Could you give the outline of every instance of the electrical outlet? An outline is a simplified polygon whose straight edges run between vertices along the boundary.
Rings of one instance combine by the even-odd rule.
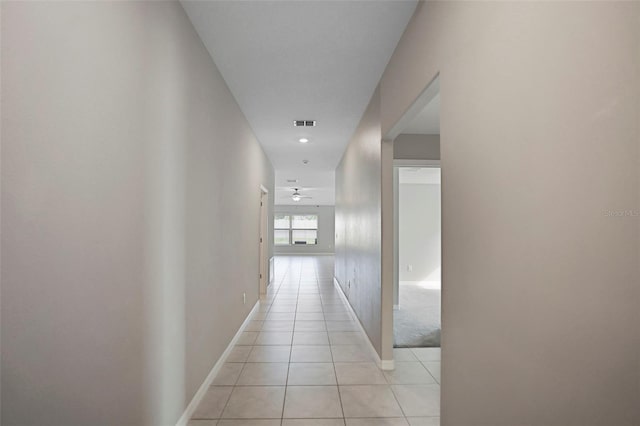
[[[246,293],[243,293],[243,304],[246,304]]]
[[[407,266],[407,270],[408,272],[412,272],[413,270],[413,265],[409,264]]]

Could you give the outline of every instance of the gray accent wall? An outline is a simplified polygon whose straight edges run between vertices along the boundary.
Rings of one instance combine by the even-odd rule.
[[[280,246],[274,246],[274,255],[301,255],[324,254],[333,254],[335,250],[335,206],[285,205],[276,205],[273,213],[314,214],[318,216],[318,245],[302,245]],[[272,223],[274,218],[269,218]]]
[[[417,159],[424,160],[440,160],[440,135],[404,134],[400,134],[393,141],[393,159],[415,160]]]
[[[380,353],[382,345],[381,340],[381,184],[381,140],[379,110],[379,92],[376,90],[336,170],[336,204],[335,209],[336,225],[335,277],[338,281],[376,350]]]
[[[2,2],[2,203],[1,216],[2,426],[174,425],[258,299],[258,239],[260,183],[273,192],[273,169],[211,58],[178,2]]]
[[[640,330],[639,227],[637,212],[639,208],[640,4],[636,2],[421,2],[380,81],[382,134],[390,130],[426,86],[439,72],[441,100],[442,231],[443,235],[442,426],[486,425],[617,426],[640,424]]]

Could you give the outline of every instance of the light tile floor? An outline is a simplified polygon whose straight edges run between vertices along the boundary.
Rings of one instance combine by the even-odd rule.
[[[397,368],[391,372],[378,369],[364,334],[333,283],[333,256],[301,257],[275,257],[275,278],[255,315],[244,331],[191,420],[188,426],[438,426],[440,398],[440,349],[425,348],[393,350]]]

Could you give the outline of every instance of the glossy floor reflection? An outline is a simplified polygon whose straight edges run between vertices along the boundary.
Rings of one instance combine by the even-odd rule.
[[[365,336],[333,282],[333,256],[275,257],[275,274],[273,282],[249,324],[190,421],[190,426],[439,426],[440,374],[440,350],[436,348],[395,349],[396,370],[384,372],[377,367]]]

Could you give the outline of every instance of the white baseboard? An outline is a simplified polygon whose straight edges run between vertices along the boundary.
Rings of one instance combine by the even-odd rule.
[[[359,328],[362,333],[367,337],[366,341],[371,352],[375,359],[378,366],[383,370],[393,370],[395,367],[394,360],[381,360],[379,355],[370,340],[359,319],[343,291],[337,278],[334,276],[334,284],[338,289],[341,297],[355,318]]]
[[[194,396],[188,405],[180,418],[176,424],[176,426],[187,426],[188,423],[199,404],[204,397],[206,393],[222,366],[226,361],[233,348],[236,344],[246,327],[252,319],[260,304],[258,300],[223,353],[215,364]]]

